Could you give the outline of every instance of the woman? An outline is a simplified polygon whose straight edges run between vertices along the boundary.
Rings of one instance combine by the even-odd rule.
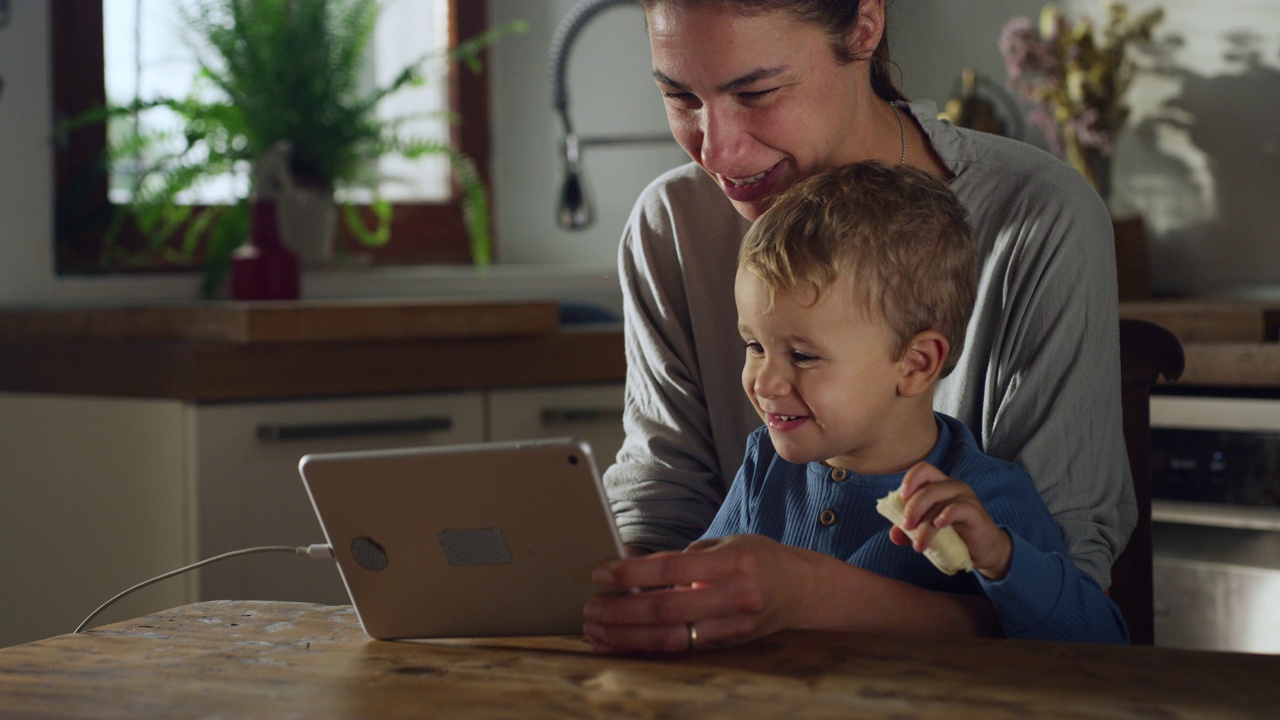
[[[889,79],[884,0],[644,0],[655,74],[674,136],[694,161],[657,179],[640,197],[624,234],[620,260],[627,328],[627,439],[605,481],[626,543],[642,551],[681,549],[704,532],[742,460],[746,437],[760,423],[738,382],[744,356],[735,325],[733,282],[740,238],[778,192],[817,170],[862,160],[913,165],[945,179],[966,207],[979,242],[979,295],[960,364],[940,386],[935,407],[969,425],[987,453],[1018,463],[1033,476],[1077,564],[1107,588],[1111,565],[1137,519],[1121,430],[1117,302],[1110,220],[1100,199],[1071,168],[1022,143],[954,128],[937,120],[932,102],[905,103]],[[632,558],[597,569],[596,580],[606,592],[587,605],[585,632],[603,650],[671,650],[746,640],[789,627],[977,633],[993,629],[990,607],[896,583],[831,558],[814,558],[759,537],[738,537],[694,545],[687,551]],[[645,593],[617,593],[633,587],[661,588]]]

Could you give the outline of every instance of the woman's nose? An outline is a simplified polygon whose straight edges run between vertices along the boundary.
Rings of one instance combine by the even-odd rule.
[[[744,171],[749,169],[740,167],[748,142],[748,136],[734,108],[708,105],[704,110],[702,121],[701,161],[705,168],[722,175],[734,176],[735,171]]]

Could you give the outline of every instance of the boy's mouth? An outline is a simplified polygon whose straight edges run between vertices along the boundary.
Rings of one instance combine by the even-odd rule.
[[[810,416],[798,415],[791,415],[772,413],[767,413],[767,425],[772,429],[783,431],[793,430],[811,417]]]

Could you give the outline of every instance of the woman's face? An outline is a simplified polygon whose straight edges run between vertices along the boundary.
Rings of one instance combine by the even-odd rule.
[[[770,206],[772,198],[799,179],[819,171],[870,157],[869,143],[857,119],[871,117],[868,104],[873,101],[866,61],[840,65],[830,49],[827,33],[816,25],[800,21],[784,10],[744,17],[720,6],[692,8],[678,7],[679,3],[659,3],[647,15],[655,79],[663,95],[672,134],[694,161],[711,175],[743,216],[753,221]],[[873,47],[878,37],[864,40]]]

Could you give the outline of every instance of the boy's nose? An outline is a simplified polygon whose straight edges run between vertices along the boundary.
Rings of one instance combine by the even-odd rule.
[[[791,385],[788,378],[781,372],[766,362],[756,375],[754,386],[756,394],[761,397],[772,398],[784,396],[790,393]]]

